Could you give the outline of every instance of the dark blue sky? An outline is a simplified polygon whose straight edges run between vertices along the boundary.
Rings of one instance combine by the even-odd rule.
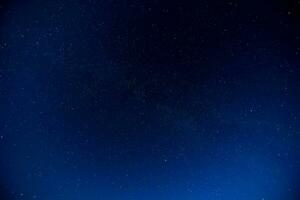
[[[0,3],[0,200],[11,200],[212,200],[298,200],[300,196],[300,126],[299,122],[300,48],[300,4],[296,1],[246,1],[229,1],[113,0],[43,0],[7,0]]]

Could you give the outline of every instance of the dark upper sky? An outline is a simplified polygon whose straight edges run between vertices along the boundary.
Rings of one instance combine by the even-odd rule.
[[[300,128],[299,124],[300,98],[299,90],[300,80],[300,3],[296,1],[257,1],[215,1],[201,0],[195,1],[147,0],[30,0],[26,1],[8,0],[0,2],[0,199],[7,200],[172,200],[298,200],[300,184]]]

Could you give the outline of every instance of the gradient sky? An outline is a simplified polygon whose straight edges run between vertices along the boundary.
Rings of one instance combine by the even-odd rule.
[[[0,5],[0,200],[7,200],[284,200],[300,200],[300,194],[300,91],[300,3],[296,1],[246,0],[241,1],[231,0],[213,1],[207,0],[187,1],[165,0],[1,0]]]

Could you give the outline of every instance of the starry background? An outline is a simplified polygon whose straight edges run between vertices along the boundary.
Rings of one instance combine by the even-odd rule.
[[[300,126],[299,122],[300,100],[299,88],[300,82],[300,1],[251,0],[193,1],[159,0],[2,0],[0,4],[0,200],[7,200],[155,200],[300,200]]]

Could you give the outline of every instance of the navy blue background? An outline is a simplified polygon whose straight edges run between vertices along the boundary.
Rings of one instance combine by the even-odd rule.
[[[183,200],[296,200],[300,198],[300,131],[299,127],[300,41],[299,23],[300,3],[296,1],[234,1],[227,1],[115,0],[30,0],[26,1],[8,0],[0,3],[0,199],[7,200],[30,199],[53,200],[74,200],[78,199],[93,200],[158,200],[162,199]]]

